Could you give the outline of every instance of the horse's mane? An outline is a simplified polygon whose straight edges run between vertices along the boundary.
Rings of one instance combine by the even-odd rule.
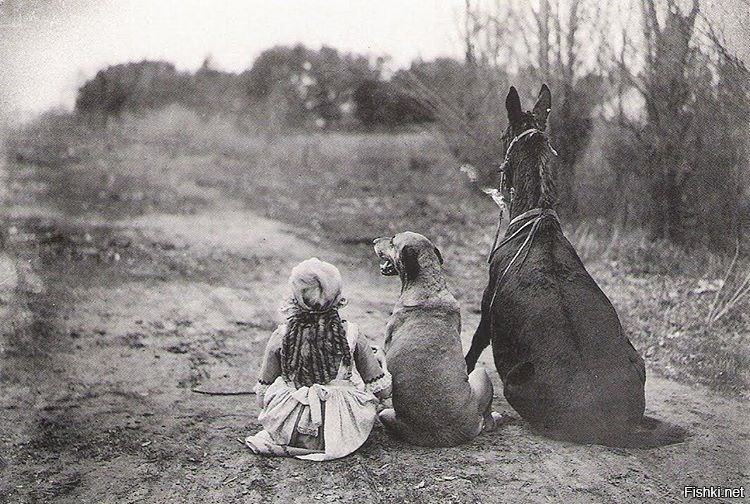
[[[505,191],[513,189],[514,197],[517,201],[513,205],[521,205],[522,210],[528,210],[535,207],[544,208],[552,208],[557,201],[557,192],[554,173],[550,161],[553,155],[547,135],[541,132],[525,139],[521,144],[514,147],[510,154],[510,158],[506,168],[509,172],[505,174],[504,179]],[[508,129],[503,139],[508,146],[513,136]]]

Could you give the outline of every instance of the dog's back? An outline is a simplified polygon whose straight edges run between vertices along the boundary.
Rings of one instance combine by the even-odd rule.
[[[460,338],[461,322],[458,303],[448,289],[442,269],[442,254],[425,236],[405,231],[390,238],[379,238],[374,241],[374,250],[382,261],[380,268],[381,273],[388,276],[399,275],[402,287],[400,296],[386,329],[385,351],[389,369],[393,378],[393,408],[382,411],[379,416],[385,426],[411,443],[426,446],[452,446],[470,440],[482,431],[485,418],[492,420],[490,413],[492,394],[492,386],[488,376],[474,375],[470,381],[464,363]]]
[[[477,411],[476,402],[472,395],[463,361],[460,337],[460,314],[457,304],[453,299],[453,304],[446,302],[436,304],[402,307],[395,311],[388,325],[385,349],[389,368],[393,378],[393,405],[399,419],[411,427],[405,434],[410,443],[428,446],[451,446],[459,444],[475,437],[481,429],[481,417]]]

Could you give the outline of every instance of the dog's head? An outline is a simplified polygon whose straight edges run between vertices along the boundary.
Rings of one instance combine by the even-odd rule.
[[[440,251],[427,238],[420,234],[411,232],[404,232],[391,237],[376,238],[373,243],[375,252],[381,260],[380,269],[381,274],[388,276],[399,275],[403,281],[414,279],[427,270],[439,270],[443,262]]]

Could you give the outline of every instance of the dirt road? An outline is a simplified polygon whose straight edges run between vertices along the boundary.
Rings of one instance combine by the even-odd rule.
[[[369,266],[304,239],[303,232],[252,214],[238,204],[224,202],[190,215],[147,215],[134,220],[68,219],[49,209],[16,203],[3,209],[4,246],[0,258],[0,366],[0,502],[12,502],[522,502],[678,502],[684,485],[748,486],[750,469],[749,405],[700,388],[692,388],[651,376],[647,385],[647,413],[686,426],[693,436],[683,444],[652,450],[625,450],[552,441],[532,433],[496,392],[495,408],[512,417],[506,427],[453,449],[423,449],[389,438],[378,426],[363,449],[343,460],[323,464],[255,457],[236,440],[259,429],[254,395],[219,397],[191,393],[194,386],[217,390],[251,390],[265,342],[278,320],[277,308],[289,269],[297,261],[315,254],[341,266],[350,303],[344,312],[378,342],[398,291],[397,281],[378,276],[375,258]],[[478,318],[464,307],[465,344]],[[483,364],[491,366],[486,351]]]

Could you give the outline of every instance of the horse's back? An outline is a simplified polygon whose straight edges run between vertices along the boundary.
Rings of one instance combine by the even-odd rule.
[[[505,385],[505,397],[519,413],[533,423],[549,428],[561,425],[584,425],[591,429],[613,424],[638,422],[643,413],[645,372],[642,361],[624,334],[615,309],[582,264],[574,249],[555,224],[542,227],[522,267],[502,287],[493,309],[496,328],[493,337],[493,351],[498,369]],[[509,260],[499,257],[500,267]],[[506,256],[516,251],[509,247]]]

